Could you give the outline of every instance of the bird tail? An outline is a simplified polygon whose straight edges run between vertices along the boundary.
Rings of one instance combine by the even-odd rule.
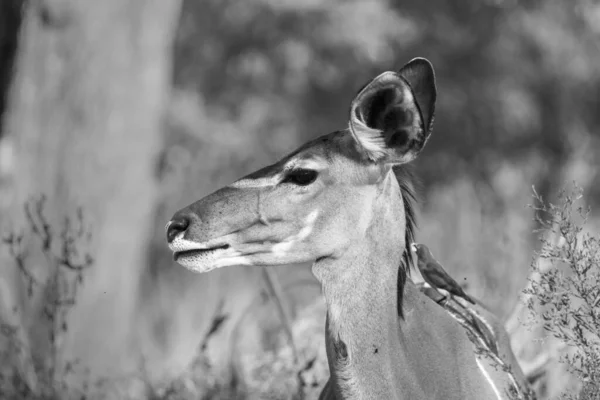
[[[463,291],[462,292],[462,297],[466,300],[474,305],[476,305],[475,301]]]

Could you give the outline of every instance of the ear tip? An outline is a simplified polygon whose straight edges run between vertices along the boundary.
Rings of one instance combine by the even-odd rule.
[[[432,64],[428,59],[421,57],[416,57],[411,60],[400,69],[399,74],[407,80],[413,89],[417,91],[417,96],[420,97],[426,92],[425,98],[421,98],[419,104],[422,108],[427,106],[428,110],[427,114],[431,117],[433,116],[437,94],[436,81],[434,69]]]
[[[425,124],[425,130],[429,136],[433,122],[433,117],[435,113],[435,102],[437,98],[437,91],[433,66],[428,59],[421,57],[416,57],[411,60],[402,67],[398,73],[403,78],[407,81],[414,93],[416,98],[416,102],[422,114],[423,120]]]
[[[433,65],[428,59],[421,57],[416,57],[409,61],[401,70],[406,70],[408,69],[413,71],[423,78],[427,78],[435,87],[435,73]]]
[[[421,64],[428,67],[433,71],[433,66],[431,62],[427,59],[423,57],[415,57],[408,62],[407,65],[416,64]]]

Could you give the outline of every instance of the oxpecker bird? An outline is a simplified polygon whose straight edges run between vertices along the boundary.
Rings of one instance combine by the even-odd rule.
[[[416,253],[418,261],[417,264],[423,278],[429,285],[436,289],[441,289],[445,290],[451,294],[463,298],[473,304],[476,303],[463,290],[455,280],[445,271],[440,263],[435,259],[427,246],[423,244],[412,243],[411,246],[412,251]]]

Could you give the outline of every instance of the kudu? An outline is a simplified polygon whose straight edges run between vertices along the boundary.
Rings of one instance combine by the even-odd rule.
[[[322,286],[327,309],[326,326],[326,348],[331,377],[319,397],[323,399],[500,399],[521,397],[514,387],[510,369],[519,371],[507,341],[501,342],[506,368],[499,368],[497,362],[480,354],[472,336],[451,314],[420,292],[408,277],[410,253],[407,247],[413,235],[414,219],[412,185],[406,165],[418,156],[430,136],[436,97],[434,71],[428,60],[417,58],[397,72],[384,72],[365,85],[351,104],[348,129],[327,134],[304,145],[277,163],[259,170],[177,212],[167,225],[167,240],[176,261],[192,271],[201,273],[222,267],[240,265],[263,266],[282,265],[313,261],[312,272]]]

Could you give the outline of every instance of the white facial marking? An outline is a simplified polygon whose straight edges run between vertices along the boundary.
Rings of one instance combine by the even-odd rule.
[[[479,358],[476,358],[476,362],[482,374],[486,379],[490,385],[495,394],[497,399],[499,400],[503,400],[502,396],[491,377],[485,368],[480,361]]]
[[[316,170],[318,171],[322,169],[321,165],[311,159],[303,159],[294,163],[292,168],[301,169],[305,169]]]
[[[212,247],[205,244],[202,244],[187,240],[183,238],[184,232],[180,232],[172,242],[168,244],[171,251],[176,252],[194,250],[199,250],[208,249]]]
[[[303,240],[309,236],[313,230],[315,222],[318,216],[319,212],[318,210],[314,210],[307,216],[304,222],[304,226],[300,230],[299,232],[295,234],[288,237],[279,243],[274,245],[271,250],[275,255],[279,256],[283,256],[297,243]]]
[[[252,261],[247,257],[242,255],[241,256],[242,252],[235,251],[230,254],[229,253],[224,257],[220,257],[215,263],[213,269],[221,268],[227,266],[235,265],[240,266],[249,266],[254,265]]]
[[[266,226],[269,226],[270,224],[267,217],[265,215],[261,206],[261,191],[258,191],[257,194],[258,202],[257,207],[257,211],[259,222]]]
[[[282,178],[281,174],[277,174],[271,177],[252,179],[242,179],[237,181],[230,185],[230,187],[235,188],[241,189],[248,188],[259,188],[278,185]]]

